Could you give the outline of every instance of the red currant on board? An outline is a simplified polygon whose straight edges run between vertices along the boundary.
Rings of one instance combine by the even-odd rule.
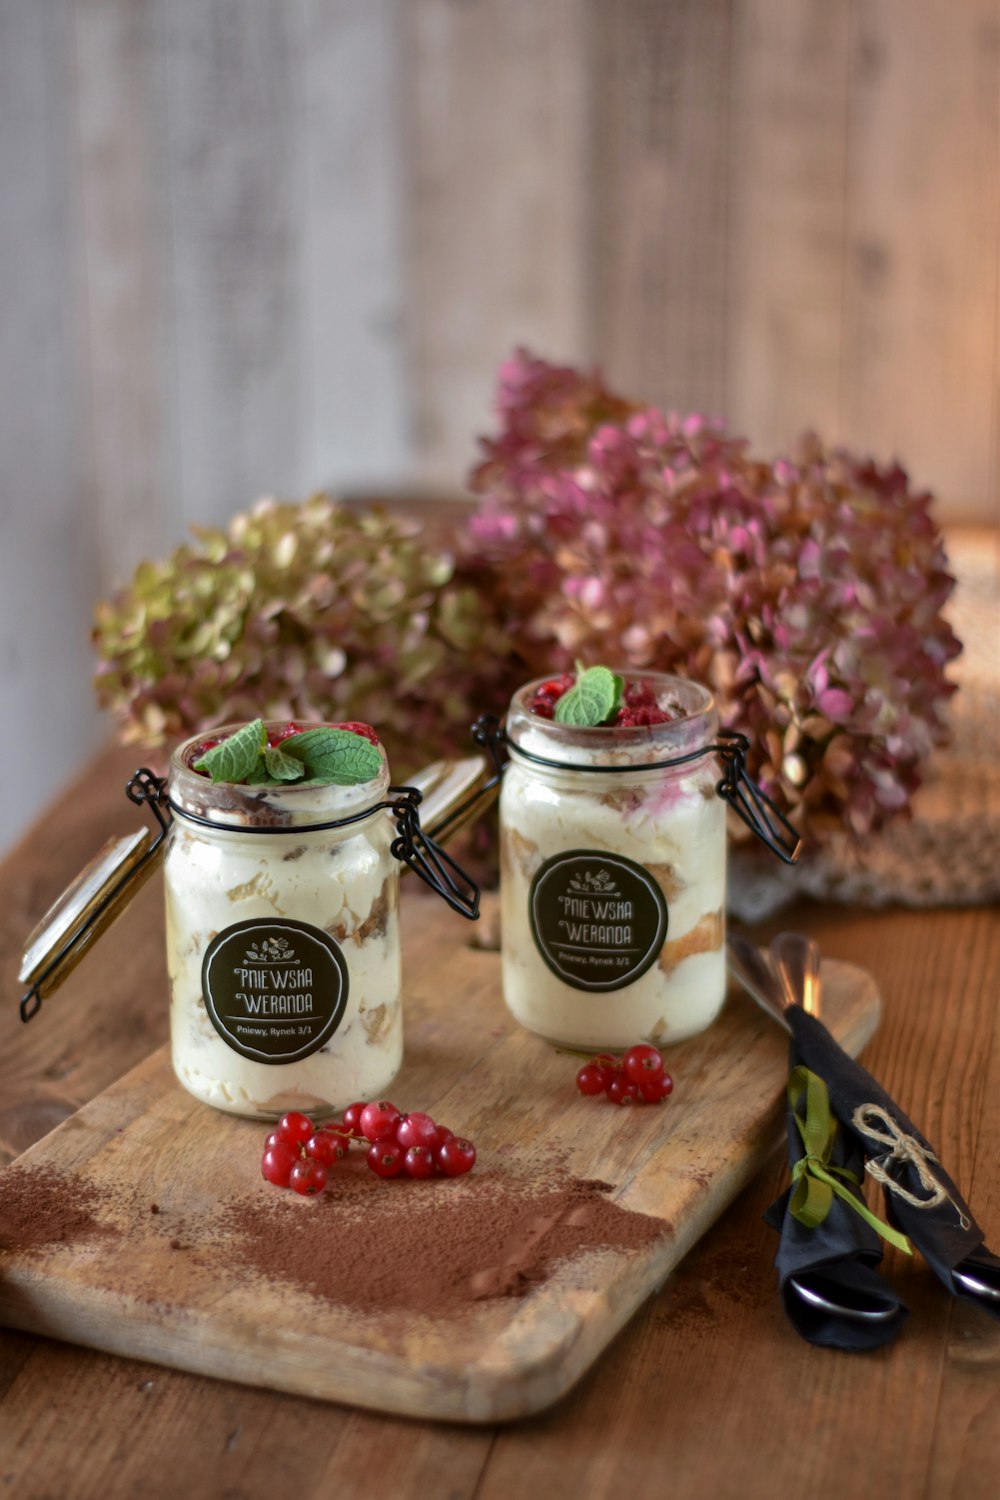
[[[436,1136],[432,1149],[437,1150],[448,1140],[454,1138],[454,1132],[442,1125],[437,1125],[436,1130]]]
[[[327,1168],[321,1161],[308,1156],[299,1159],[292,1168],[289,1177],[289,1186],[296,1192],[304,1196],[313,1196],[323,1191],[327,1181]]]
[[[343,1113],[342,1126],[353,1139],[362,1138],[361,1116],[366,1106],[366,1102],[356,1102],[348,1106]]]
[[[622,1066],[625,1076],[641,1087],[646,1082],[661,1075],[664,1070],[664,1062],[661,1054],[656,1047],[645,1043],[639,1043],[629,1048],[625,1053],[622,1060]]]
[[[366,1104],[361,1112],[360,1127],[363,1135],[370,1143],[394,1139],[398,1122],[401,1117],[400,1111],[389,1101],[378,1101]]]
[[[463,1175],[471,1170],[476,1160],[475,1146],[465,1138],[454,1137],[444,1142],[437,1152],[437,1164],[444,1176],[453,1177]]]
[[[404,1149],[396,1140],[382,1139],[372,1143],[365,1155],[369,1168],[380,1177],[389,1178],[398,1175],[403,1167],[405,1155]]]
[[[284,1114],[279,1121],[277,1128],[279,1134],[287,1140],[294,1143],[304,1143],[314,1132],[314,1126],[312,1120],[306,1115],[298,1111],[291,1111]]]
[[[607,1096],[614,1104],[623,1106],[633,1104],[639,1095],[638,1086],[632,1082],[623,1074],[618,1074],[611,1081],[606,1090]]]
[[[320,1162],[327,1167],[332,1166],[347,1155],[348,1147],[346,1139],[329,1129],[322,1129],[315,1132],[305,1143],[305,1152],[307,1156]]]
[[[611,1072],[599,1063],[592,1061],[581,1067],[576,1076],[576,1085],[581,1094],[588,1096],[595,1096],[604,1092],[611,1080]]]
[[[664,1072],[648,1079],[639,1086],[640,1097],[646,1102],[653,1103],[660,1102],[671,1094],[673,1087],[673,1080],[668,1073]]]
[[[435,1173],[435,1154],[427,1145],[413,1145],[406,1150],[403,1165],[406,1176],[417,1179],[430,1179]]]
[[[267,1146],[263,1154],[261,1168],[263,1177],[274,1185],[285,1187],[289,1185],[291,1171],[301,1158],[297,1147],[286,1141]]]
[[[406,1149],[419,1146],[434,1147],[437,1142],[437,1126],[430,1116],[421,1112],[412,1112],[401,1116],[396,1125],[395,1134],[396,1140]]]

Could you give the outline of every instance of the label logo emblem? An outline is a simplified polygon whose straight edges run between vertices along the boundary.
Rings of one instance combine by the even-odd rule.
[[[202,970],[202,989],[208,1015],[225,1042],[242,1056],[268,1065],[295,1062],[320,1049],[338,1029],[345,1012],[349,986],[348,968],[339,944],[328,933],[299,921],[255,919],[228,926],[212,940],[205,954]]]
[[[588,991],[612,991],[631,984],[649,969],[659,955],[667,934],[668,910],[661,889],[646,869],[625,857],[597,851],[573,850],[555,856],[544,862],[533,879],[529,894],[529,917],[535,944],[549,969],[572,987]]]

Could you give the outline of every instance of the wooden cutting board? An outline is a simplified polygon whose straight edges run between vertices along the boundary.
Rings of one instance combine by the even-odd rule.
[[[518,1028],[501,1005],[497,953],[466,946],[469,931],[451,919],[448,940],[407,974],[407,1062],[391,1093],[402,1108],[424,1108],[478,1144],[479,1160],[473,1178],[424,1183],[370,1181],[401,1207],[399,1234],[408,1234],[407,1207],[409,1193],[457,1195],[481,1176],[501,1190],[558,1172],[611,1185],[604,1199],[660,1221],[639,1248],[569,1252],[519,1295],[488,1296],[428,1315],[412,1308],[353,1307],[349,1286],[339,1301],[244,1263],[239,1242],[219,1232],[228,1202],[271,1212],[277,1194],[297,1238],[315,1233],[315,1212],[336,1212],[336,1202],[303,1200],[264,1183],[258,1174],[263,1127],[215,1112],[197,1103],[175,1083],[165,1049],[157,1052],[28,1151],[0,1177],[0,1214],[12,1200],[9,1173],[29,1174],[47,1191],[92,1207],[102,1230],[24,1249],[16,1230],[0,1239],[0,1320],[12,1327],[216,1377],[423,1418],[492,1422],[536,1413],[565,1393],[773,1152],[781,1139],[787,1038],[741,994],[733,994],[714,1028],[669,1053],[676,1091],[668,1104],[622,1109],[575,1093],[576,1060]],[[872,977],[853,966],[824,964],[824,1019],[850,1052],[859,1052],[877,1027],[880,1003]],[[773,1256],[774,1238],[764,1225],[747,1255]]]

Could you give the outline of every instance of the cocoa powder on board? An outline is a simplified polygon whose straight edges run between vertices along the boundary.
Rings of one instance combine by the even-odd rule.
[[[325,1300],[365,1313],[389,1309],[416,1314],[445,1314],[488,1298],[522,1296],[572,1258],[591,1250],[629,1252],[648,1246],[670,1228],[664,1220],[622,1209],[608,1198],[609,1184],[553,1175],[527,1182],[494,1170],[457,1180],[379,1180],[357,1159],[341,1165],[323,1194],[308,1201],[280,1191],[234,1200],[221,1208],[215,1226],[232,1244],[232,1262]]]
[[[38,1249],[50,1245],[72,1243],[119,1232],[112,1226],[102,1222],[94,1215],[107,1195],[75,1173],[62,1173],[53,1168],[22,1167],[15,1164],[6,1169],[0,1178],[0,1249],[17,1251]]]

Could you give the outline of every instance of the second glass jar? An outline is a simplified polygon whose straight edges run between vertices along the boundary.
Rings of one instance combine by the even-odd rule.
[[[503,989],[506,1003],[518,1022],[550,1040],[581,1048],[623,1048],[643,1039],[662,1046],[702,1031],[716,1018],[725,997],[726,804],[716,793],[720,767],[712,748],[718,725],[712,695],[702,686],[662,674],[643,674],[671,720],[649,726],[584,728],[559,724],[532,714],[529,705],[540,683],[529,683],[514,695],[505,724],[510,760],[505,771],[500,806]]]

